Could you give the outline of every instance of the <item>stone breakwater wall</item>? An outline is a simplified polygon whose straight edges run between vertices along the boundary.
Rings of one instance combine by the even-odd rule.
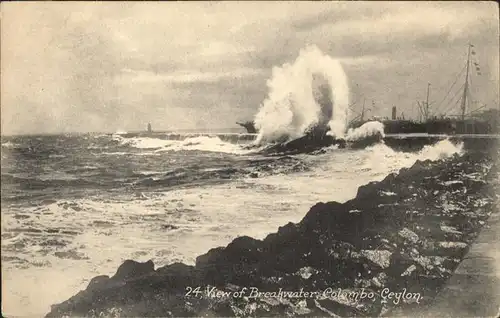
[[[394,150],[412,152],[419,151],[425,147],[446,139],[455,144],[463,144],[463,149],[467,151],[479,152],[490,151],[488,150],[494,151],[498,149],[500,145],[500,135],[453,135],[449,136],[441,135],[411,135],[398,134],[394,135],[387,135],[382,139],[386,145]]]
[[[424,306],[431,301],[458,265],[494,209],[498,209],[499,197],[499,167],[493,156],[485,152],[468,152],[463,155],[435,162],[418,160],[412,167],[390,175],[380,182],[372,182],[359,188],[356,198],[342,204],[337,202],[319,203],[312,207],[298,224],[288,223],[261,241],[248,237],[238,237],[225,247],[212,249],[197,258],[195,267],[177,263],[155,269],[152,261],[142,263],[126,260],[112,277],[100,276],[93,278],[86,289],[60,304],[54,305],[46,317],[79,316],[159,316],[163,317],[206,316],[226,317],[231,316],[381,316],[400,306],[408,308]]]

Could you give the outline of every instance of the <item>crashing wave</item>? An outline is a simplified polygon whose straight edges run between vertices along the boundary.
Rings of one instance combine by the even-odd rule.
[[[242,147],[238,144],[227,142],[216,136],[199,135],[201,136],[188,137],[180,140],[176,139],[163,139],[148,137],[142,137],[124,138],[119,136],[115,136],[114,139],[123,145],[140,149],[144,149],[155,150],[156,152],[175,151],[201,151],[240,154],[248,153],[250,150]]]
[[[11,142],[9,140],[8,142],[2,143],[2,147],[11,149],[14,148],[19,147],[19,145]]]
[[[274,67],[272,76],[268,81],[269,95],[260,108],[255,118],[255,125],[259,132],[255,143],[259,145],[277,142],[285,142],[300,138],[311,132],[315,134],[325,133],[330,129],[331,135],[340,138],[344,135],[348,104],[348,90],[347,79],[340,62],[323,53],[315,46],[310,46],[302,50],[292,65],[287,63],[280,67]]]
[[[385,136],[384,131],[384,127],[383,123],[376,121],[371,121],[365,123],[358,128],[353,129],[351,128],[348,130],[346,138],[347,141],[354,141],[375,136],[378,136],[382,138]]]

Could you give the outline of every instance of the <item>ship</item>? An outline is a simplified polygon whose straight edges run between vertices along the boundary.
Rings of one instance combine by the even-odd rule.
[[[457,134],[500,134],[500,109],[486,108],[485,104],[473,109],[471,101],[471,77],[474,75],[481,76],[479,63],[473,57],[475,56],[474,45],[470,44],[468,46],[467,58],[461,70],[457,75],[447,93],[441,101],[431,107],[433,103],[429,101],[430,97],[431,82],[427,84],[426,101],[416,101],[419,114],[418,119],[405,119],[403,114],[397,116],[396,106],[392,107],[392,114],[391,118],[377,118],[373,117],[366,119],[364,118],[365,112],[370,111],[370,108],[365,108],[365,101],[359,114],[348,123],[348,128],[356,128],[368,121],[377,120],[384,124],[384,133],[389,134],[398,134],[419,133],[452,135]],[[453,90],[453,87],[457,84],[463,83],[460,88]]]
[[[382,118],[373,116],[365,119],[365,113],[371,110],[365,107],[366,97],[363,102],[361,111],[356,112],[352,107],[356,104],[349,105],[349,109],[358,115],[346,123],[347,129],[357,128],[370,121],[378,121],[384,124],[384,134],[402,134],[419,133],[452,135],[457,134],[500,134],[500,109],[487,109],[485,104],[472,110],[470,88],[472,75],[481,75],[479,63],[472,57],[476,55],[473,44],[469,44],[466,63],[458,74],[442,101],[431,108],[430,95],[430,82],[427,86],[426,100],[417,102],[419,114],[419,119],[406,119],[403,113],[398,116],[397,107],[393,105],[391,118]],[[320,83],[319,88],[316,92],[316,101],[321,105],[324,118],[331,116],[330,92]],[[320,120],[319,124],[310,131],[314,134],[322,135],[328,131],[327,120]],[[237,123],[247,129],[248,133],[258,133],[253,120],[242,123]],[[454,94],[450,94],[455,84],[459,82],[461,76],[465,77],[462,85]],[[451,113],[458,110],[458,114]],[[371,105],[374,106],[374,100]]]

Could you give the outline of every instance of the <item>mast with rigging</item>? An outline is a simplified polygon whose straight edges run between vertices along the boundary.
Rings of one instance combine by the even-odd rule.
[[[466,68],[466,74],[464,87],[461,106],[461,116],[462,120],[465,120],[465,116],[467,103],[467,99],[469,80],[469,69],[470,61],[471,49],[474,45],[470,44],[468,46],[468,54]]]

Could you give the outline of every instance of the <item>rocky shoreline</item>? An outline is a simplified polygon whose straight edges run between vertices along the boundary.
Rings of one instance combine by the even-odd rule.
[[[246,236],[237,238],[225,247],[215,248],[198,257],[194,266],[177,263],[155,269],[152,260],[142,264],[128,259],[118,269],[114,277],[99,276],[92,279],[87,288],[61,304],[53,305],[47,317],[78,316],[138,316],[143,317],[216,316],[220,317],[235,316],[376,316],[387,315],[395,308],[418,308],[429,304],[458,265],[494,209],[498,209],[499,167],[491,153],[473,151],[446,160],[417,162],[411,167],[390,175],[380,182],[373,182],[359,188],[356,198],[342,204],[335,202],[319,203],[312,207],[299,224],[289,223],[263,240],[257,240]]]

